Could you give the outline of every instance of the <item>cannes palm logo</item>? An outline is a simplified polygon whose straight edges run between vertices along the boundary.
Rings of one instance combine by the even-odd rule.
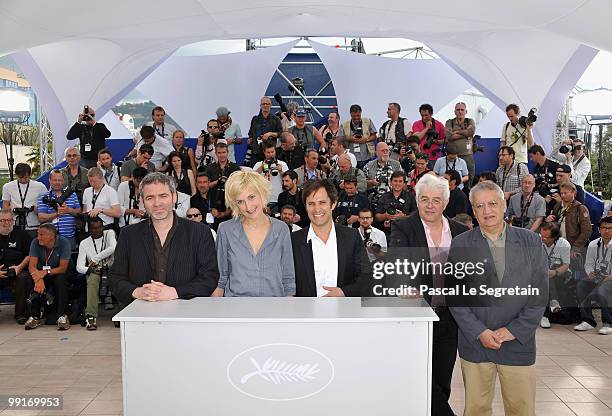
[[[293,344],[277,343],[279,344],[266,344],[250,348],[236,355],[229,363],[227,369],[227,377],[232,386],[242,393],[256,399],[276,401],[286,401],[304,399],[317,394],[330,385],[334,377],[334,366],[330,359],[321,352],[309,347]]]

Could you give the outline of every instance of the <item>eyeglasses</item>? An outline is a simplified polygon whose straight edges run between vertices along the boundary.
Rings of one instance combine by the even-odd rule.
[[[424,205],[432,204],[438,206],[442,204],[444,199],[435,197],[435,198],[420,197],[418,202]]]
[[[66,155],[66,158],[74,158],[78,156],[78,154],[70,154]]]
[[[189,218],[199,217],[202,215],[199,213],[195,214],[187,214],[186,217]]]
[[[206,127],[209,129],[217,129],[220,127],[217,125],[210,125]]]
[[[600,231],[612,231],[612,227],[607,227],[601,226],[599,227]],[[2,221],[1,219],[0,221]]]
[[[472,207],[478,211],[480,211],[484,210],[485,204],[490,210],[494,210],[498,208],[500,204],[499,202],[495,201],[491,201],[487,203],[480,203],[476,204]]]
[[[371,216],[367,216],[369,217],[359,217],[360,220],[369,220],[374,218]]]
[[[9,223],[13,222],[13,218],[10,218],[6,219],[0,219],[0,223]]]

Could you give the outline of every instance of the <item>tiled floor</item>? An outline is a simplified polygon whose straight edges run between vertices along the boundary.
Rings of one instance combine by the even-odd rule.
[[[98,331],[88,332],[78,325],[65,332],[58,332],[54,326],[41,327],[33,331],[25,331],[13,321],[11,307],[0,307],[0,394],[63,394],[65,408],[61,411],[32,412],[0,410],[0,415],[122,415],[122,395],[120,341],[119,331],[113,327],[109,317],[102,319]],[[612,336],[603,336],[594,331],[583,333],[574,332],[570,326],[553,326],[550,330],[538,330],[538,341],[536,413],[540,416],[553,415],[557,416],[574,415],[583,416],[612,415]],[[451,402],[456,413],[461,414],[463,407],[463,386],[460,369],[457,364],[454,374]],[[498,388],[494,404],[494,415],[503,415],[503,405]]]

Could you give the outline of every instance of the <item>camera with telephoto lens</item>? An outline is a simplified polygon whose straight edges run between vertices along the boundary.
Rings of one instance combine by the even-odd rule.
[[[42,199],[43,203],[57,211],[59,207],[64,204],[74,191],[74,189],[67,187],[62,190],[61,195],[57,198],[53,192],[49,193],[51,194],[44,195]]]
[[[217,141],[220,140],[224,140],[225,138],[225,133],[220,131],[212,134],[213,139],[214,137]]]
[[[334,222],[338,225],[342,225],[346,226],[348,225],[347,218],[345,215],[340,215],[338,216],[337,216]]]
[[[535,179],[535,187],[534,189],[540,196],[545,197],[551,193],[549,185],[545,177],[540,176]]]
[[[572,153],[573,153],[574,149],[574,148],[573,144],[562,144],[559,149],[559,153],[563,154]]]
[[[521,116],[519,119],[519,125],[520,125],[524,128],[536,122],[537,120],[537,114],[536,116],[537,109],[535,108],[531,108],[527,116]]]
[[[472,150],[474,153],[479,152],[484,152],[485,150],[484,146],[479,145],[478,142],[481,138],[481,136],[479,135],[474,135],[472,139]]]
[[[397,208],[395,207],[390,207],[385,211],[390,215],[396,215],[398,212]]]
[[[382,250],[382,249],[381,245],[374,242],[371,237],[372,229],[368,228],[364,230],[364,243],[365,247],[371,249],[371,251],[375,254],[379,254]]]
[[[266,160],[262,163],[262,167],[263,173],[268,173],[268,172],[273,176],[278,176],[279,172],[278,171],[278,162],[275,158],[270,160]]]
[[[331,132],[326,132],[325,136],[325,140],[328,144],[333,140],[333,136]]]
[[[423,146],[424,149],[428,150],[434,145],[436,140],[438,140],[439,136],[439,134],[434,128],[430,128],[432,129],[427,130],[426,137],[426,141],[424,145]]]
[[[319,165],[325,165],[329,160],[329,152],[327,148],[325,147],[321,147],[323,148],[319,148],[318,152],[319,158],[318,156],[318,161]]]
[[[595,275],[593,278],[593,282],[598,285],[603,282],[603,281],[606,277],[608,275],[608,271],[607,270],[609,265],[608,262],[600,262],[598,268],[594,270]]]
[[[90,119],[91,121],[91,117],[89,114],[89,106],[87,105],[85,105],[83,111],[83,115],[82,120],[83,118],[83,124],[86,124]]]
[[[13,208],[13,212],[16,216],[15,223],[15,228],[21,230],[25,230],[27,226],[27,215],[35,210],[33,206],[31,207],[23,207]]]
[[[525,228],[527,225],[529,221],[529,218],[525,217],[514,217],[512,220],[512,226],[520,228]]]
[[[363,127],[359,126],[359,127],[354,128],[353,132],[353,136],[358,139],[363,137]]]

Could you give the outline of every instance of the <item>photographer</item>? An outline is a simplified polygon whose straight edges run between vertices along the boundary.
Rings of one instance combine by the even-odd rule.
[[[196,177],[196,186],[197,190],[196,194],[191,197],[190,202],[190,208],[197,208],[202,215],[202,222],[209,223],[214,222],[210,213],[211,208],[210,189],[210,180],[208,176],[205,172],[199,172]]]
[[[121,181],[127,181],[133,178],[133,172],[137,167],[141,167],[147,170],[148,173],[155,172],[155,165],[152,163],[150,161],[154,153],[153,145],[146,144],[142,144],[138,150],[136,158],[132,159],[126,161],[122,164],[120,172],[121,176]]]
[[[96,166],[98,159],[98,152],[102,149],[106,147],[106,139],[110,137],[111,133],[103,123],[97,123],[95,119],[95,110],[91,107],[85,104],[83,113],[79,114],[77,122],[71,127],[66,136],[67,140],[72,140],[79,139],[79,146],[81,158],[80,165],[88,169]]]
[[[379,196],[386,192],[390,189],[390,179],[393,172],[400,171],[402,170],[400,162],[390,159],[390,150],[388,144],[381,142],[376,145],[376,152],[377,158],[367,163],[363,170],[367,180],[367,186],[372,198],[373,202],[377,200]]]
[[[470,212],[468,197],[466,195],[458,186],[461,181],[461,176],[456,170],[447,170],[443,176],[448,182],[449,190],[450,191],[448,203],[443,212],[446,217],[450,218],[454,218],[456,215],[463,214]]]
[[[534,145],[529,150],[530,159],[534,162],[535,166],[533,175],[535,179],[536,186],[535,189],[538,194],[545,198],[547,205],[547,213],[550,213],[557,201],[553,199],[553,195],[558,194],[558,184],[556,178],[556,172],[559,165],[557,162],[546,157],[544,149],[538,145]]]
[[[105,229],[115,229],[115,219],[118,227],[118,219],[121,215],[121,210],[118,198],[117,191],[105,184],[102,171],[96,167],[88,171],[88,179],[91,186],[84,191],[83,198],[83,212],[90,217],[100,217],[104,223]]]
[[[136,149],[140,149],[143,144],[147,144],[152,146],[154,151],[151,156],[150,161],[158,171],[163,169],[162,165],[166,162],[167,156],[175,149],[170,142],[158,136],[153,127],[145,125],[146,126],[141,127],[140,132],[141,139],[137,143],[132,152],[136,152]]]
[[[333,171],[329,178],[341,192],[344,188],[344,184],[348,178],[352,178],[356,180],[357,192],[366,194],[367,188],[367,181],[364,173],[351,165],[350,157],[347,155],[341,155],[338,160],[337,165],[337,169]]]
[[[280,135],[280,146],[277,150],[278,159],[284,161],[288,165],[289,169],[293,170],[299,167],[303,164],[305,153],[302,147],[297,145],[297,140],[292,134],[285,132]]]
[[[120,205],[121,215],[119,219],[119,227],[121,228],[129,224],[133,224],[141,221],[147,216],[141,204],[139,197],[139,189],[141,181],[148,173],[147,169],[139,166],[131,172],[132,178],[129,180],[121,183],[117,191],[118,200]]]
[[[369,208],[361,208],[358,214],[359,227],[358,230],[364,242],[370,262],[384,256],[387,250],[387,239],[384,232],[372,226],[373,218],[373,211]]]
[[[503,191],[507,202],[511,196],[520,192],[521,188],[521,184],[523,177],[529,174],[528,168],[526,163],[517,162],[515,158],[516,156],[513,148],[509,146],[502,146],[499,150],[498,156],[499,162],[499,166],[496,171],[496,182]]]
[[[515,155],[515,159],[517,163],[528,163],[528,149],[536,143],[532,134],[532,130],[533,124],[537,118],[531,111],[528,117],[520,117],[520,108],[515,104],[509,104],[506,108],[506,113],[509,120],[505,125],[502,131],[501,138],[501,146],[508,146],[513,148]]]
[[[176,129],[177,128],[173,125],[165,122],[165,111],[162,106],[157,106],[152,109],[151,113],[152,121],[146,123],[145,125],[150,126],[154,129],[157,137],[164,140],[168,143],[172,143],[172,136]]]
[[[231,112],[227,107],[222,106],[217,108],[216,112],[218,125],[219,125],[219,131],[224,134],[225,139],[228,146],[228,160],[236,164],[234,145],[237,144],[242,144],[243,139],[241,129],[238,123],[234,122],[230,116]]]
[[[514,195],[509,199],[506,214],[509,223],[516,227],[525,228],[537,233],[540,226],[546,214],[546,203],[543,197],[535,192],[535,178],[530,174],[523,177],[521,183],[521,188],[522,192]]]
[[[428,168],[432,168],[436,159],[440,156],[440,147],[444,144],[446,139],[445,132],[445,128],[443,124],[437,120],[433,119],[433,107],[429,104],[422,104],[419,108],[421,119],[414,122],[412,126],[413,134],[417,136],[420,140],[420,146],[421,152],[428,155]]]
[[[80,155],[78,151],[75,147],[67,147],[64,152],[65,158],[67,165],[60,170],[63,175],[63,188],[69,188],[75,192],[80,203],[82,203],[83,192],[89,185],[87,177],[88,169],[84,168],[80,166]]]
[[[197,171],[201,172],[206,170],[207,166],[217,161],[215,149],[218,139],[224,137],[219,128],[218,120],[212,119],[207,122],[207,131],[202,130],[196,145],[195,160],[197,164]],[[228,148],[228,156],[229,154],[229,146]]]
[[[418,137],[412,134],[406,141],[404,146],[400,147],[400,164],[403,170],[408,173],[414,169],[416,164],[416,156],[420,151],[420,141]]]
[[[252,169],[261,174],[270,182],[271,192],[268,201],[269,214],[274,216],[278,211],[278,197],[282,190],[282,173],[288,171],[289,169],[286,163],[277,159],[276,156],[276,147],[274,141],[268,141],[264,143],[264,161],[257,162]]]
[[[337,138],[340,140],[337,142],[342,142],[343,136],[343,131],[340,125],[339,114],[335,111],[331,111],[328,116],[328,123],[322,126],[319,130],[320,134],[324,139],[327,144],[331,144],[333,139]]]
[[[67,330],[71,327],[67,316],[68,302],[68,269],[71,253],[69,242],[63,237],[57,234],[57,229],[51,224],[46,223],[40,226],[37,232],[37,238],[32,240],[30,248],[28,269],[31,277],[28,281],[26,293],[30,293],[31,307],[30,316],[25,324],[25,330],[36,329],[41,323],[43,303],[50,304],[53,299],[59,316],[57,322],[58,330]],[[53,294],[49,291],[53,288]]]
[[[3,208],[12,209],[14,214],[15,226],[17,229],[26,230],[33,239],[36,235],[36,229],[40,223],[36,212],[39,195],[47,191],[45,185],[40,182],[36,181],[30,179],[31,171],[31,167],[25,163],[18,163],[15,167],[15,171],[16,179],[5,184],[2,189],[2,194]]]
[[[28,272],[29,257],[28,257],[31,239],[25,231],[14,229],[13,225],[14,223],[12,211],[3,207],[0,211],[0,288],[5,289],[14,283],[15,291],[15,320],[19,325],[23,325],[27,321],[25,307],[27,293],[26,289],[28,282],[31,278]]]
[[[383,225],[383,229],[386,235],[389,235],[392,221],[404,217],[413,212],[417,209],[416,201],[412,193],[404,190],[406,184],[405,179],[405,174],[402,170],[394,172],[391,176],[391,190],[380,197],[376,209],[375,220]]]
[[[338,138],[335,138],[331,140],[329,148],[330,148],[330,153],[332,156],[329,162],[333,170],[337,165],[338,157],[342,155],[347,155],[350,159],[351,165],[353,168],[357,168],[357,161],[354,155],[347,150],[342,140]]]
[[[97,167],[103,171],[104,175],[104,179],[106,184],[116,190],[118,188],[120,181],[120,168],[113,163],[113,159],[112,154],[108,149],[104,148],[98,152],[98,158]]]
[[[552,156],[562,164],[566,164],[572,167],[571,181],[577,186],[577,199],[582,203],[584,203],[584,184],[591,170],[591,162],[584,152],[584,141],[577,139],[566,139],[561,143],[559,147],[553,150]]]
[[[297,224],[302,227],[308,226],[309,221],[302,197],[302,192],[297,183],[298,177],[296,172],[292,170],[282,173],[282,186],[283,192],[280,193],[278,197],[278,204],[282,207],[288,205],[290,205],[296,208],[296,212],[294,219]]]
[[[428,161],[428,155],[424,153],[417,153],[416,155],[415,166],[413,170],[408,172],[408,187],[414,195],[414,190],[416,185],[422,176],[432,171],[427,167]]]
[[[348,176],[343,182],[343,187],[340,193],[338,202],[333,212],[333,216],[335,220],[336,224],[351,226],[354,228],[358,228],[359,212],[362,208],[370,208],[370,203],[367,197],[363,193],[358,193],[357,186],[357,178],[353,176]]]
[[[299,106],[297,102],[293,101],[286,104],[286,111],[283,111],[283,107],[281,105],[281,112],[276,114],[281,120],[282,127],[284,132],[288,131],[288,129],[296,125],[295,118],[295,113]],[[280,94],[276,95],[274,97],[279,105],[282,101],[282,97]]]
[[[271,99],[265,96],[260,101],[260,113],[252,118],[248,134],[248,143],[247,154],[244,162],[245,166],[253,166],[256,162],[260,161],[264,158],[262,145],[264,141],[279,138],[283,130],[281,120],[276,116],[270,113],[271,107]]]
[[[283,205],[280,210],[280,217],[281,221],[285,222],[289,227],[291,232],[297,231],[302,228],[296,224],[296,219],[297,211],[295,207],[291,205]]]
[[[570,289],[567,287],[568,279],[572,278],[569,270],[570,264],[570,257],[571,245],[567,240],[561,237],[559,227],[556,223],[544,223],[540,230],[540,234],[548,260],[549,296],[549,306],[545,310],[540,323],[541,328],[550,328],[550,314],[561,311],[560,294],[566,295]],[[566,299],[562,299],[565,305]]]
[[[181,129],[177,129],[172,136],[172,144],[174,149],[181,155],[182,161],[182,168],[185,170],[189,169],[195,174],[197,171],[195,159],[195,155],[193,149],[185,146],[185,137],[186,133]]]
[[[327,143],[323,139],[320,132],[311,125],[305,125],[306,113],[305,108],[297,108],[295,116],[296,125],[287,129],[288,132],[292,134],[297,140],[299,145],[304,148],[314,148],[316,141],[321,149],[327,147]]]
[[[116,245],[116,239],[114,231],[110,230],[104,230],[103,221],[99,218],[89,218],[88,225],[90,236],[80,242],[76,268],[77,272],[85,276],[87,287],[87,304],[85,312],[86,318],[86,330],[97,330],[97,321],[100,286],[102,285],[103,291],[103,296],[108,297],[112,307],[112,299],[107,285],[108,271],[113,262],[113,256]]]
[[[467,164],[462,158],[458,157],[455,149],[450,146],[447,150],[446,156],[441,157],[436,160],[433,170],[438,176],[443,176],[447,171],[452,170],[458,172],[460,175],[460,180],[456,188],[463,190],[464,186],[469,180],[469,172]]]
[[[368,118],[362,117],[362,109],[357,103],[350,106],[350,119],[342,124],[342,135],[349,151],[355,155],[358,163],[357,168],[362,169],[372,158],[374,151],[373,143],[376,139],[376,129],[373,122]]]
[[[389,119],[383,124],[379,132],[379,141],[383,141],[387,143],[391,150],[391,158],[394,160],[400,160],[400,149],[405,146],[406,139],[412,134],[410,123],[407,119],[400,117],[401,105],[393,102],[388,104],[387,115]]]
[[[226,207],[225,200],[225,183],[227,179],[233,173],[240,170],[240,167],[235,163],[229,161],[227,145],[224,143],[218,143],[215,148],[217,161],[207,166],[206,171],[210,181],[210,187],[211,209],[210,211],[215,220],[213,228],[216,229],[219,224],[231,217],[231,211]]]
[[[39,195],[38,204],[38,217],[41,223],[51,223],[58,229],[58,233],[69,241],[71,249],[76,249],[76,216],[81,213],[81,206],[75,193],[69,188],[63,189],[63,176],[61,172],[57,170],[52,170],[49,176],[50,192]]]
[[[453,152],[466,162],[469,178],[467,184],[471,183],[475,176],[475,164],[473,155],[474,149],[474,144],[473,139],[475,132],[475,124],[474,120],[466,117],[467,110],[465,103],[461,102],[455,105],[454,113],[456,117],[452,119],[447,120],[445,124],[445,134],[447,141],[447,154]]]
[[[306,153],[304,159],[304,164],[293,170],[297,173],[298,179],[298,186],[303,186],[307,181],[321,179],[326,179],[326,175],[319,167],[319,154],[317,150],[313,149],[309,149]]]
[[[587,280],[578,280],[577,285],[578,297],[581,302],[580,309],[580,314],[582,319],[582,323],[573,328],[579,331],[584,331],[596,328],[596,322],[593,316],[591,302],[595,301],[601,306],[601,314],[603,325],[598,332],[603,335],[607,335],[612,333],[612,309],[610,305],[612,294],[612,218],[606,217],[600,220],[598,225],[601,237],[591,242],[588,247],[586,256],[585,269],[587,276]]]

